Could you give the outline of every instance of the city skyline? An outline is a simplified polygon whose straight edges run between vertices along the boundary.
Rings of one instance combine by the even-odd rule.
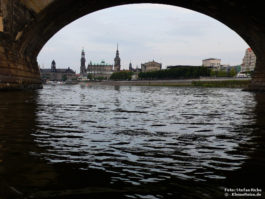
[[[152,4],[137,4],[135,5],[119,6],[95,12],[79,19],[64,28],[51,38],[43,48],[38,57],[38,62],[41,68],[49,68],[52,60],[56,60],[58,67],[70,67],[79,72],[81,51],[83,47],[86,53],[86,65],[91,61],[94,63],[104,61],[111,64],[114,63],[115,52],[117,43],[119,43],[121,62],[122,69],[128,69],[130,61],[136,67],[148,61],[154,60],[163,64],[163,68],[169,65],[183,64],[200,65],[203,59],[211,57],[220,58],[223,64],[237,65],[242,63],[245,50],[248,46],[245,41],[232,30],[218,21],[207,16],[187,9],[171,6]]]

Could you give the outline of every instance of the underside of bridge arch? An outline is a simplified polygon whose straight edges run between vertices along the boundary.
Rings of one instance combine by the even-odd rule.
[[[207,0],[111,0],[113,1],[105,0],[90,1],[79,0],[0,0],[0,88],[4,89],[17,88],[41,88],[41,83],[39,69],[36,59],[37,55],[48,40],[57,32],[66,25],[79,18],[85,15],[98,10],[114,6],[135,3],[157,3],[183,7],[208,15],[222,22],[239,34],[250,46],[254,51],[257,57],[256,67],[254,77],[250,87],[253,90],[265,90],[265,19],[265,12],[263,12],[263,5],[262,1],[222,0],[217,1]]]

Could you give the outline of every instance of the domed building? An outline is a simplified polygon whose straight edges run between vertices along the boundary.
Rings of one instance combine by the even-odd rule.
[[[76,74],[70,67],[66,68],[61,68],[57,69],[56,66],[56,62],[53,60],[51,64],[51,68],[49,69],[40,69],[40,72],[42,81],[61,81],[72,80],[76,78]]]

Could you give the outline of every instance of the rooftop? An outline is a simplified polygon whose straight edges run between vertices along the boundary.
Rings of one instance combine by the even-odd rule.
[[[202,61],[213,60],[220,60],[222,59],[214,58],[207,58],[209,59],[205,59]]]
[[[72,69],[68,68],[65,68],[61,69],[56,69],[56,73],[75,73]],[[40,72],[44,73],[48,73],[52,72],[51,69],[40,69]]]

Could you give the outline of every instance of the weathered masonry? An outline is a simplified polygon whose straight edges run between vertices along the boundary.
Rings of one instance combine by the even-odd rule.
[[[56,32],[69,23],[78,18],[97,10],[119,5],[135,3],[158,3],[179,6],[203,13],[216,19],[225,24],[239,34],[251,47],[257,56],[257,60],[255,74],[250,89],[255,90],[265,90],[265,15],[263,1],[259,0],[254,0],[250,1],[244,0],[220,0],[216,1],[210,0],[110,0],[37,0],[0,0],[0,88],[41,88],[40,74],[36,58],[41,49],[44,45]]]

